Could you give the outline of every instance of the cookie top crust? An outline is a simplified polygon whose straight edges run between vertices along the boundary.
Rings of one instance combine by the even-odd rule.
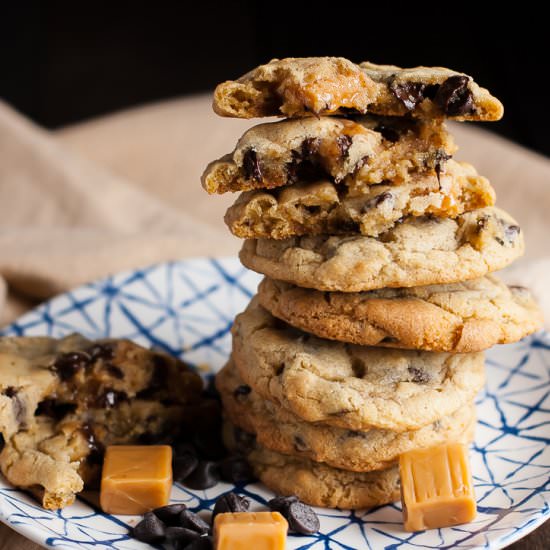
[[[452,354],[368,347],[323,340],[293,328],[272,316],[254,298],[246,310],[236,318],[233,328],[233,357],[241,378],[263,398],[272,401],[308,422],[318,422],[354,430],[377,428],[398,431],[417,429],[454,412],[472,400],[484,382],[484,359],[482,353]]]
[[[415,117],[486,121],[498,120],[502,117],[503,109],[501,102],[480,86],[468,75],[440,67],[428,67],[402,68],[391,65],[379,65],[369,62],[356,64],[342,57],[276,58],[252,70],[238,79],[227,81],[218,85],[214,93],[213,108],[216,113],[222,116],[245,118],[273,116],[298,117],[371,112],[384,115],[399,116],[409,114]]]
[[[303,287],[326,291],[358,292],[388,287],[408,287],[455,282],[477,278],[504,267],[522,255],[524,250],[523,236],[517,223],[505,212],[494,206],[465,213],[455,218],[409,217],[375,238],[362,235],[342,236],[326,235],[295,237],[282,240],[264,239],[246,240],[240,253],[240,259],[245,266],[270,277]]]

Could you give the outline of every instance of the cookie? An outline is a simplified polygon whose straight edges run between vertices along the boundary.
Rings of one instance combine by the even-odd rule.
[[[327,234],[334,235],[357,233],[369,236],[377,236],[391,228],[397,221],[407,216],[432,215],[442,217],[455,217],[464,212],[494,205],[495,193],[488,180],[478,175],[472,166],[449,161],[444,174],[430,174],[418,175],[407,183],[395,186],[383,184],[368,186],[364,192],[357,195],[344,186],[334,184],[327,180],[286,186],[272,190],[244,192],[228,210],[224,219],[231,232],[239,238],[262,238],[283,239],[295,236]]]
[[[202,382],[198,375],[182,362],[162,353],[150,351],[127,340],[103,340],[92,342],[78,335],[72,335],[60,340],[43,337],[0,338],[0,432],[3,448],[0,453],[0,469],[10,482],[31,492],[39,498],[44,507],[54,509],[70,504],[83,486],[91,486],[97,481],[104,445],[166,440],[176,437],[200,402]]]
[[[389,181],[395,184],[402,183],[418,172],[436,175],[444,171],[446,161],[456,152],[456,147],[444,124],[439,121],[425,121],[410,119],[364,116],[354,120],[331,117],[298,119],[261,124],[249,129],[239,140],[233,152],[209,164],[202,175],[202,185],[208,193],[274,188],[299,182],[323,179],[345,184],[357,192],[369,185]]]
[[[505,212],[494,206],[465,213],[455,219],[430,217],[409,217],[376,238],[362,235],[348,236],[330,236],[326,235],[294,237],[283,240],[264,239],[246,240],[240,252],[240,259],[246,267],[275,279],[281,280],[303,287],[326,291],[358,292],[388,287],[407,287],[448,283],[476,278],[504,267],[522,255],[524,250],[523,236],[517,223]]]
[[[332,508],[355,509],[368,508],[393,502],[399,500],[400,496],[399,474],[397,464],[387,469],[369,472],[353,472],[335,468],[325,464],[294,456],[286,455],[269,450],[256,443],[245,452],[248,461],[252,467],[256,476],[270,489],[278,495],[296,495],[301,501],[313,506]],[[228,448],[242,450],[235,442],[234,429],[228,422],[224,430],[224,439]]]
[[[368,471],[388,468],[402,453],[412,449],[428,447],[451,441],[472,441],[476,421],[474,404],[468,404],[453,413],[417,430],[401,432],[373,429],[365,431],[348,430],[317,423],[305,422],[292,413],[261,397],[241,380],[232,359],[216,376],[216,385],[221,395],[225,414],[232,424],[256,436],[257,442],[267,449],[325,463],[333,467],[354,471]]]
[[[256,296],[244,312],[237,316],[233,328],[233,357],[241,379],[266,400],[270,400],[308,422],[322,422],[329,425],[354,430],[364,430],[375,428],[397,431],[418,429],[454,412],[472,401],[484,382],[484,358],[482,353],[454,354],[360,346],[321,339],[293,328],[274,317],[260,305]]]
[[[449,284],[407,288],[389,288],[357,293],[324,292],[303,288],[266,278],[258,286],[258,297],[261,305],[278,318],[295,327],[320,337],[363,345],[451,352],[467,352],[482,351],[494,345],[515,342],[543,327],[542,312],[526,288],[506,285],[493,275],[488,275],[483,278]]]
[[[412,115],[418,117],[446,117],[458,120],[499,120],[503,113],[502,103],[485,89],[478,86],[470,76],[440,67],[420,67],[405,69],[388,65],[376,65],[367,61],[357,65],[343,58],[329,57],[275,59],[254,69],[237,80],[223,82],[216,87],[213,104],[214,111],[221,116],[244,118],[272,116],[300,117],[314,115],[329,115],[337,113],[362,113],[371,112],[394,116]]]

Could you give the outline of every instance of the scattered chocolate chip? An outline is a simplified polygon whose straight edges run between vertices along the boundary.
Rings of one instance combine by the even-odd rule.
[[[199,463],[190,475],[185,478],[185,485],[192,489],[203,490],[215,486],[220,480],[220,474],[216,463],[211,461],[199,461]]]
[[[201,535],[209,532],[209,525],[197,514],[186,509],[180,513],[179,518],[179,522],[180,526],[191,530]]]
[[[425,371],[419,368],[413,366],[409,366],[408,371],[412,377],[412,382],[421,384],[425,384],[429,382],[431,378],[429,374]]]
[[[448,78],[441,84],[434,97],[434,101],[442,110],[446,115],[453,116],[458,116],[472,113],[474,109],[473,95],[468,86],[470,78],[464,75],[455,75]]]
[[[404,105],[406,109],[410,111],[414,110],[418,103],[424,99],[424,94],[425,84],[408,82],[399,83],[394,80],[389,84],[390,92]]]
[[[217,514],[222,513],[247,512],[250,506],[250,501],[245,497],[239,495],[233,492],[229,492],[220,496],[216,501],[211,518],[212,525]]]
[[[311,507],[299,501],[288,504],[290,505],[281,513],[289,523],[289,530],[302,534],[311,534],[315,533],[319,530],[320,526],[319,518]]]
[[[380,124],[373,129],[380,133],[381,133],[382,137],[387,140],[393,143],[398,142],[400,135],[396,128],[384,124]]]
[[[87,353],[93,361],[100,360],[100,359],[108,361],[114,359],[115,353],[114,348],[114,344],[108,343],[97,343],[90,347],[87,351]]]
[[[188,478],[191,474],[197,467],[199,463],[197,456],[193,454],[182,454],[184,455],[175,456],[173,460],[173,477],[175,481],[182,482]]]
[[[62,381],[67,381],[74,377],[78,371],[89,367],[90,363],[90,356],[82,352],[71,352],[62,354],[56,359],[52,366],[52,370],[54,370]]]
[[[349,152],[349,148],[351,147],[353,141],[351,136],[344,134],[336,137],[336,142],[340,152],[340,156],[344,159],[348,157]]]
[[[147,512],[142,519],[132,530],[132,536],[137,539],[143,542],[154,544],[162,542],[165,536],[165,524],[152,512]]]
[[[244,174],[246,179],[252,179],[257,182],[261,182],[263,178],[262,172],[256,151],[251,148],[246,150],[243,156],[243,166]]]
[[[294,446],[295,450],[299,452],[303,452],[307,451],[309,447],[307,445],[303,438],[298,435],[294,435]]]
[[[250,483],[256,480],[256,477],[253,472],[253,469],[245,458],[238,456],[232,456],[226,458],[219,463],[219,468],[221,476],[221,479],[227,482],[235,484],[245,484]]]
[[[169,547],[170,547],[174,550],[185,550],[191,542],[200,537],[200,534],[187,528],[178,526],[171,526],[165,529],[165,540]]]
[[[188,546],[186,546],[184,550],[212,550],[213,546],[213,538],[210,536],[202,536],[197,538],[191,542]]]
[[[187,508],[185,504],[181,503],[171,504],[154,509],[153,513],[168,526],[179,525],[179,516],[181,512]]]
[[[39,416],[44,415],[55,419],[60,420],[68,414],[73,413],[76,409],[76,404],[66,403],[59,403],[54,399],[45,399],[39,403],[35,412],[35,416]]]
[[[236,451],[241,454],[246,454],[252,450],[255,446],[256,436],[239,428],[240,427],[234,427],[234,438]]]
[[[110,408],[114,407],[123,401],[127,401],[128,397],[126,393],[122,391],[107,389],[100,395],[94,400],[94,405],[98,408]]]

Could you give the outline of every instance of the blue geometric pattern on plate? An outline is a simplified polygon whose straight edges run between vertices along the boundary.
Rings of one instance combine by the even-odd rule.
[[[402,514],[398,503],[366,511],[319,510],[322,529],[314,536],[289,536],[288,549],[429,548],[502,548],[530,531],[550,516],[550,398],[550,336],[540,333],[517,344],[497,347],[487,353],[487,387],[478,400],[479,422],[475,444],[471,454],[479,512],[476,521],[466,525],[411,534],[402,531]],[[208,364],[215,370],[222,366],[230,349],[230,327],[235,314],[243,309],[254,292],[260,277],[242,267],[236,259],[196,259],[158,265],[109,277],[60,296],[30,312],[3,331],[3,335],[49,335],[58,337],[77,331],[89,337],[126,337],[146,346],[156,345],[195,364]],[[148,547],[127,537],[127,526],[136,522],[136,518],[100,514],[81,497],[72,507],[56,512],[44,511],[22,492],[10,487],[0,478],[0,519],[36,542],[58,548],[135,549]],[[224,483],[206,491],[191,491],[175,483],[171,499],[183,502],[195,510],[210,510],[217,496],[233,488]],[[259,507],[270,497],[270,492],[258,484],[237,488]]]

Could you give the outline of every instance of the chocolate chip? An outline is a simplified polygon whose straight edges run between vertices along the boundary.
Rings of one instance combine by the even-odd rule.
[[[233,393],[234,398],[238,400],[241,400],[247,396],[251,393],[251,387],[248,385],[245,384],[237,386],[234,390]]]
[[[185,504],[181,503],[177,503],[175,504],[171,504],[154,509],[153,513],[168,526],[179,525],[179,516],[181,512],[187,508]]]
[[[477,220],[476,225],[477,232],[480,233],[488,227],[489,223],[489,219],[490,219],[488,215],[484,215]]]
[[[11,399],[14,418],[18,424],[23,424],[26,416],[26,406],[24,402],[20,397],[18,393],[18,389],[11,387],[7,387],[3,394]]]
[[[517,238],[520,233],[521,229],[518,225],[509,225],[505,224],[504,227],[504,234],[509,243],[513,243]]]
[[[201,535],[209,532],[209,525],[197,514],[186,509],[181,512],[179,516],[179,520],[180,526],[191,530]]]
[[[340,233],[354,234],[359,232],[359,223],[351,219],[338,219],[334,224],[334,229]]]
[[[379,206],[379,205],[389,201],[394,202],[394,197],[392,193],[388,191],[385,191],[378,195],[367,201],[363,207],[362,212],[364,213],[370,210]]]
[[[140,541],[153,544],[160,543],[164,540],[165,534],[165,524],[152,512],[147,512],[142,519],[132,530],[132,536]]]
[[[348,157],[349,151],[350,146],[351,148],[352,142],[352,137],[348,135],[344,134],[336,137],[336,142],[340,152],[340,156],[344,159]]]
[[[196,455],[192,454],[184,454],[179,456],[175,456],[173,460],[173,476],[175,481],[182,482],[198,467],[199,461]]]
[[[243,156],[243,166],[244,174],[246,179],[252,179],[257,182],[261,182],[263,178],[262,173],[261,167],[255,150],[251,148],[246,150]]]
[[[81,426],[81,431],[88,445],[89,451],[90,451],[87,459],[90,463],[95,464],[101,464],[103,460],[104,450],[103,444],[96,439],[93,428],[90,423],[86,423]]]
[[[276,376],[280,376],[284,371],[286,367],[285,363],[283,362],[282,362],[275,367],[274,373]]]
[[[312,534],[318,531],[320,526],[319,519],[311,507],[299,501],[297,497],[293,495],[285,497],[276,497],[268,502],[268,507],[273,511],[279,512],[288,521],[289,529],[295,532],[303,534]]]
[[[410,111],[414,110],[418,103],[424,99],[423,93],[425,88],[425,84],[408,82],[399,83],[394,80],[389,84],[390,92],[404,105],[406,109]]]
[[[167,544],[174,550],[185,550],[191,542],[200,537],[200,535],[196,532],[187,528],[178,526],[171,526],[165,529],[165,539]]]
[[[303,438],[298,435],[294,435],[294,446],[295,450],[299,452],[303,452],[307,451],[309,447],[303,439]]]
[[[105,367],[107,371],[113,378],[122,379],[124,378],[124,372],[117,366],[110,363],[106,363]]]
[[[108,361],[113,359],[115,355],[114,344],[108,343],[97,343],[87,349],[87,353],[93,361],[100,360],[104,360]]]
[[[245,484],[250,483],[256,480],[252,467],[245,458],[238,456],[232,456],[226,458],[219,463],[219,468],[222,480],[234,484]]]
[[[240,427],[234,427],[234,433],[235,447],[237,452],[241,454],[246,454],[252,450],[255,446],[256,436],[239,428]]]
[[[62,381],[67,381],[74,377],[78,371],[89,367],[90,363],[90,356],[82,352],[71,352],[60,355],[52,365],[52,370],[54,370]]]
[[[188,546],[186,546],[184,550],[212,550],[213,546],[213,538],[210,536],[202,536],[192,541]]]
[[[468,86],[470,78],[464,75],[455,75],[446,79],[440,86],[435,95],[434,99],[435,103],[439,106],[446,115],[453,116],[458,116],[472,113],[474,109],[473,95]]]
[[[220,474],[216,463],[211,461],[199,461],[199,463],[190,475],[185,478],[185,485],[192,489],[203,490],[215,486],[220,480]]]
[[[128,395],[124,392],[111,389],[106,389],[102,394],[98,396],[94,402],[94,405],[99,408],[106,408],[106,409],[114,407],[121,402],[128,400]]]
[[[288,520],[289,530],[302,534],[311,534],[315,533],[319,530],[320,526],[319,518],[311,507],[299,501],[297,502],[292,502],[285,510],[286,514],[281,512],[284,518]]]
[[[35,416],[47,416],[55,419],[60,420],[68,414],[73,413],[76,409],[76,404],[66,403],[59,403],[54,399],[45,399],[39,403],[35,412]]]
[[[250,502],[248,499],[233,492],[229,492],[221,496],[217,499],[213,510],[211,522],[213,523],[217,514],[222,513],[247,512],[250,506]]]
[[[408,371],[412,377],[412,382],[421,384],[425,384],[429,382],[431,378],[429,374],[425,371],[419,368],[413,366],[409,366]]]
[[[394,128],[390,126],[384,124],[380,124],[374,128],[375,131],[381,133],[382,137],[387,140],[393,143],[397,142],[399,140],[400,136],[399,132]]]
[[[310,160],[318,154],[321,143],[321,140],[318,138],[309,137],[302,141],[301,148],[301,158],[305,160]]]

